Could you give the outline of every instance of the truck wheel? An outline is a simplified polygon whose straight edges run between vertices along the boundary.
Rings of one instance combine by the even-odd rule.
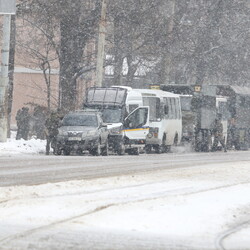
[[[150,145],[146,145],[145,148],[145,152],[146,154],[150,154],[152,151],[152,146]]]
[[[79,155],[83,155],[83,153],[82,149],[77,149],[76,154]]]
[[[70,155],[70,149],[63,149],[63,154],[66,155]]]
[[[62,153],[62,152],[61,148],[56,148],[53,153],[56,155],[61,155]]]

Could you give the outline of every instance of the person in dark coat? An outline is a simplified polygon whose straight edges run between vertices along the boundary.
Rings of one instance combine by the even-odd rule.
[[[17,131],[16,140],[20,140],[22,137],[24,140],[28,140],[29,131],[30,127],[30,117],[31,117],[29,113],[29,108],[27,107],[23,107],[22,109],[18,110],[16,117],[17,125]]]
[[[54,155],[55,154],[57,153],[56,144],[56,138],[58,134],[58,129],[60,125],[60,121],[62,120],[62,117],[59,112],[52,111],[49,116],[46,120],[45,124],[46,128],[46,141],[47,139],[46,146],[46,155],[49,155],[50,150],[50,146],[53,150]]]
[[[227,151],[223,135],[223,125],[221,121],[222,116],[220,115],[217,116],[219,117],[215,119],[213,131],[214,135],[214,140],[212,148],[212,151],[217,151],[218,149],[218,144],[219,142],[222,146],[224,150],[224,152],[228,152]]]

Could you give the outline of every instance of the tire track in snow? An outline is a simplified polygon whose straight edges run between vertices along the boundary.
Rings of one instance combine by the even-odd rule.
[[[226,247],[225,249],[223,241],[227,239],[227,238],[233,234],[238,232],[247,227],[250,226],[250,220],[247,220],[247,221],[239,223],[233,227],[224,232],[217,237],[215,241],[215,245],[217,249],[226,250]]]
[[[38,227],[27,230],[23,232],[8,236],[0,240],[0,244],[7,244],[18,239],[28,237],[28,236],[41,231],[48,230],[58,225],[72,221],[101,211],[107,209],[111,207],[118,206],[135,203],[155,200],[168,197],[168,196],[181,195],[185,196],[190,195],[198,194],[199,193],[208,192],[221,189],[228,188],[235,186],[249,184],[250,182],[241,182],[241,183],[219,186],[221,187],[208,188],[203,190],[187,192],[182,193],[179,191],[188,190],[185,188],[170,190],[156,193],[152,193],[153,197],[148,197],[148,193],[146,198],[131,198],[121,202],[105,204],[80,214],[52,222],[52,223]],[[227,231],[217,238],[216,242],[216,246],[220,249],[224,250],[222,242],[227,237],[233,233],[239,230],[245,226],[245,224],[250,224],[250,221],[246,221],[248,222],[242,223],[236,227]],[[142,186],[147,186],[146,184]],[[139,185],[134,185],[135,187]],[[102,192],[104,191],[99,191]]]

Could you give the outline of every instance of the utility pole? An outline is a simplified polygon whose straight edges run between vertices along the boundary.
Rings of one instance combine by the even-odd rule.
[[[175,0],[171,0],[167,2],[165,8],[167,9],[164,11],[168,10],[168,13],[164,14],[166,15],[167,28],[166,35],[165,40],[166,38],[165,48],[163,48],[163,55],[161,63],[161,80],[160,78],[161,84],[170,84],[171,63],[171,50],[170,52],[171,47],[171,43],[173,34],[174,22],[175,12],[176,6],[176,2]]]
[[[101,15],[100,21],[99,24],[98,46],[97,51],[97,57],[96,76],[96,85],[97,87],[101,87],[102,86],[103,76],[103,72],[104,54],[105,41],[106,31],[106,14],[107,4],[107,0],[102,0]]]
[[[16,8],[16,1],[14,0],[0,0],[0,14],[3,14],[3,33],[2,48],[1,53],[2,51],[1,57],[2,61],[1,62],[1,66],[0,89],[0,142],[6,142],[7,140],[7,132],[8,116],[7,111],[8,105],[7,92],[9,79],[8,75],[9,57],[10,40],[11,22],[11,14],[15,14]]]

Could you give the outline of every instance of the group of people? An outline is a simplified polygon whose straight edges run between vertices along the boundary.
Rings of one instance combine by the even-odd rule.
[[[44,131],[45,127],[46,114],[46,110],[44,107],[38,106],[37,105],[32,113],[30,112],[28,107],[23,107],[17,111],[16,117],[17,129],[16,140],[22,139],[27,140],[31,137],[34,136],[38,139],[45,139]]]
[[[23,138],[24,140],[28,140],[29,132],[30,128],[30,124],[31,116],[29,113],[29,109],[28,107],[24,107],[18,111],[16,115],[17,130],[16,139],[17,140],[19,140]]]
[[[60,120],[62,120],[63,116],[62,112],[60,110],[48,112],[46,109],[40,106],[34,108],[33,113],[30,113],[28,107],[23,107],[19,109],[16,115],[17,131],[16,140],[25,139],[23,140],[28,140],[30,136],[34,136],[38,139],[46,139],[46,154],[48,155],[50,151],[50,147],[52,147],[55,153],[56,149],[56,145],[55,140],[58,133],[58,128],[60,124]]]

